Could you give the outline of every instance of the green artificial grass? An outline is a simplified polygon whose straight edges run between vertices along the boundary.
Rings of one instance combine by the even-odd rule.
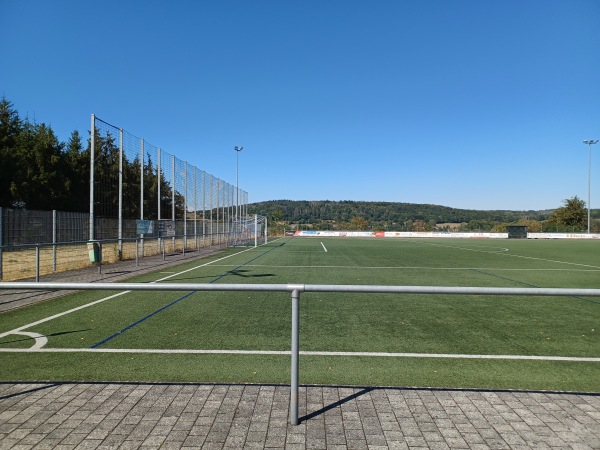
[[[532,241],[528,240],[296,238],[279,240],[258,248],[232,249],[169,270],[176,274],[152,273],[128,281],[149,282],[167,278],[160,283],[337,284],[600,288],[600,241]],[[300,348],[305,351],[592,357],[600,357],[600,297],[556,297],[303,293],[300,304]],[[48,349],[177,349],[290,351],[291,305],[289,292],[162,292],[140,291],[128,293],[26,329],[48,337]],[[555,390],[600,392],[597,362],[341,356],[301,356],[300,382],[313,384]],[[0,352],[0,380],[38,380],[159,381],[289,383],[289,356],[114,353],[28,353]],[[90,291],[77,293],[0,315],[0,333],[112,296],[120,291]],[[33,338],[12,333],[0,339],[0,349],[21,349],[33,346]]]
[[[420,387],[462,389],[502,389],[577,392],[600,392],[600,382],[597,375],[598,367],[588,363],[545,361],[514,361],[419,358],[300,356],[300,384]],[[1,381],[91,381],[140,382],[189,382],[290,384],[290,356],[250,355],[217,355],[109,354],[105,353],[85,354],[68,353],[0,354],[0,362],[4,369],[0,374]]]

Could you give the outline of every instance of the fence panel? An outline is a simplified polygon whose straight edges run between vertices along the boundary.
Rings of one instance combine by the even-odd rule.
[[[93,203],[94,229],[90,234],[96,239],[106,239],[135,237],[125,221],[137,219],[177,221],[177,234],[183,235],[185,240],[189,236],[199,234],[196,222],[199,218],[205,223],[209,212],[212,226],[218,226],[217,234],[232,229],[231,223],[235,214],[233,207],[239,199],[241,211],[245,211],[246,193],[240,190],[235,196],[237,187],[203,172],[192,165],[124,130],[93,116],[94,166]],[[96,230],[96,218],[119,218],[116,228],[111,222],[100,222]],[[202,234],[206,233],[206,225]]]

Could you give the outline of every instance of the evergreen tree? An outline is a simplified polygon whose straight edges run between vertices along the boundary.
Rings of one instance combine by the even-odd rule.
[[[90,154],[89,149],[84,150],[82,140],[79,132],[75,130],[72,133],[66,146],[65,157],[65,188],[67,197],[64,201],[64,210],[74,212],[87,212],[89,209],[89,180]]]
[[[22,130],[22,124],[17,112],[13,107],[12,103],[7,100],[3,97],[0,103],[0,162],[0,207],[13,207],[13,201],[10,190],[17,167],[16,142]]]
[[[64,176],[61,170],[63,144],[59,142],[51,128],[43,124],[37,124],[26,121],[21,132],[18,136],[14,150],[14,156],[16,160],[9,187],[12,203],[30,209],[48,209],[60,203],[63,197],[64,189]]]

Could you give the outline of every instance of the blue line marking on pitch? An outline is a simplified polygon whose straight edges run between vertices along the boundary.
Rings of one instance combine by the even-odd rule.
[[[140,324],[161,312],[167,309],[185,299],[198,292],[199,291],[194,291],[188,293],[183,296],[164,306],[142,318],[110,336],[92,345],[90,348],[97,348],[106,343],[114,339],[127,331]],[[240,268],[252,262],[277,248],[283,246],[285,242],[277,247],[274,247],[267,251],[259,255],[216,278],[207,284],[211,284],[216,282],[239,269]]]
[[[152,317],[157,314],[172,306],[190,296],[198,291],[193,291],[168,304],[146,316],[131,324],[109,337],[91,346],[90,348],[97,348],[107,342],[117,337],[132,328]]]

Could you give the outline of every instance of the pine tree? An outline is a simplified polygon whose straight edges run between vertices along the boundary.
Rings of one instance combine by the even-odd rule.
[[[26,121],[16,141],[14,155],[16,159],[15,168],[10,185],[10,192],[12,203],[31,209],[46,209],[53,208],[64,199],[64,188],[65,182],[62,165],[63,150],[64,144],[60,143],[51,128],[43,124],[37,124]]]
[[[66,211],[77,212],[85,212],[89,210],[89,149],[84,150],[81,137],[78,131],[73,131],[67,144],[64,156],[65,162],[65,188],[67,197],[64,202],[62,209]]]
[[[12,103],[7,100],[3,97],[0,103],[0,207],[14,207],[10,191],[11,184],[14,180],[14,176],[16,169],[17,160],[15,149],[17,140],[23,128],[22,124],[17,112],[13,107]]]

